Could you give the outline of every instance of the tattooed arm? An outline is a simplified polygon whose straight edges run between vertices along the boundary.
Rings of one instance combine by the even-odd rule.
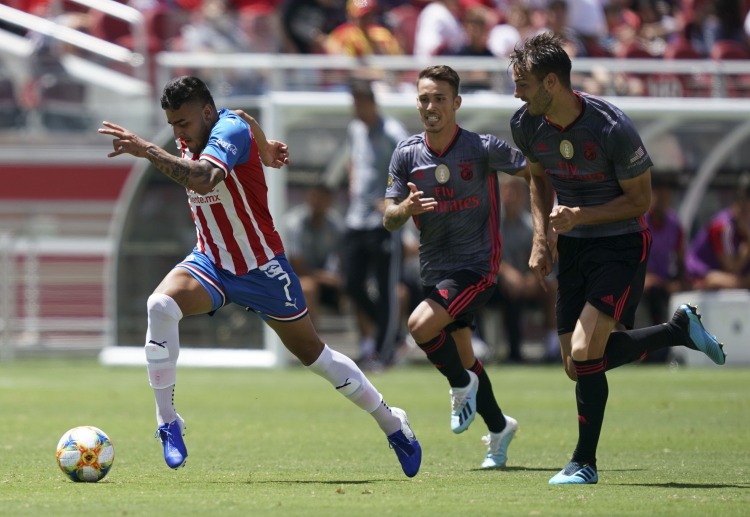
[[[156,145],[115,124],[106,121],[101,124],[106,127],[98,129],[99,134],[114,136],[113,144],[114,152],[107,154],[110,158],[125,154],[148,159],[160,172],[181,185],[200,194],[207,194],[220,182],[224,180],[225,175],[224,171],[206,160],[192,161],[175,156]]]

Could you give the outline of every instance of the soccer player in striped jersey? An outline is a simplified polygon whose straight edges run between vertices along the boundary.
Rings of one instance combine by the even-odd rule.
[[[414,340],[451,386],[451,430],[458,434],[467,429],[478,412],[490,430],[485,439],[488,449],[482,468],[503,468],[506,463],[508,446],[518,426],[515,419],[503,414],[494,396],[489,376],[472,351],[471,334],[476,312],[487,302],[494,288],[501,258],[499,190],[497,170],[511,174],[526,173],[526,163],[521,153],[493,135],[480,135],[459,127],[455,117],[463,99],[459,96],[460,78],[449,66],[430,66],[419,73],[417,84],[417,106],[425,131],[401,141],[392,155],[385,198],[384,227],[393,232],[412,217],[420,233],[419,255],[424,297],[408,318],[408,326]]]
[[[640,359],[650,352],[668,346],[685,346],[705,352],[716,364],[724,364],[725,356],[720,343],[704,329],[694,306],[680,305],[669,323],[635,330],[613,331],[618,322],[628,329],[633,329],[636,309],[642,295],[652,238],[644,218],[651,199],[651,160],[630,119],[619,109],[603,99],[572,90],[570,78],[571,62],[559,39],[548,32],[528,39],[510,55],[516,97],[527,103],[510,119],[514,142],[525,154],[531,174],[531,204],[535,235],[529,265],[541,282],[552,270],[554,256],[546,235],[550,224],[557,235],[556,253],[559,258],[558,289],[556,312],[564,366],[569,377],[576,381],[579,439],[569,464],[549,480],[549,484],[593,484],[598,482],[596,455],[608,393],[606,370]],[[559,203],[553,208],[553,190]]]
[[[228,303],[236,303],[257,314],[273,329],[290,352],[312,371],[329,381],[342,395],[373,416],[395,452],[405,474],[410,477],[417,474],[421,461],[421,448],[402,409],[389,407],[379,393],[352,360],[324,344],[312,325],[298,279],[284,255],[284,248],[269,211],[263,165],[278,168],[288,163],[288,148],[284,143],[268,140],[255,120],[245,113],[216,108],[212,95],[203,81],[195,77],[183,76],[170,81],[163,90],[161,104],[183,156],[178,157],[116,124],[104,121],[99,133],[113,137],[114,157],[126,153],[148,159],[159,171],[185,188],[197,232],[197,244],[191,253],[166,275],[147,301],[148,326],[145,349],[149,379],[156,400],[157,435],[161,440],[166,463],[171,469],[183,466],[188,455],[183,438],[185,425],[173,405],[179,344],[178,324],[183,317],[215,312]]]

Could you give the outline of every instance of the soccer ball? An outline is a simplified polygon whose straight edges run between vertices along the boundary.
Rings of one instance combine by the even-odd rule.
[[[68,430],[60,439],[57,446],[56,457],[58,466],[67,477],[76,482],[96,482],[104,478],[111,468],[114,461],[114,447],[108,435],[98,428],[91,426],[80,426]]]

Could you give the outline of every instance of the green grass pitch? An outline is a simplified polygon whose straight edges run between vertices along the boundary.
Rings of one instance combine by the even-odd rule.
[[[450,433],[448,385],[430,366],[403,366],[371,378],[390,404],[405,408],[424,451],[421,471],[413,480],[403,476],[395,456],[373,420],[334,391],[326,381],[298,367],[275,371],[247,369],[179,369],[175,404],[187,423],[189,456],[186,467],[173,472],[165,466],[155,433],[154,404],[144,368],[104,367],[92,360],[20,360],[0,365],[0,516],[314,516],[395,516],[416,517],[455,516],[745,516],[750,509],[750,371],[739,368],[669,368],[665,366],[630,366],[608,373],[610,395],[599,452],[600,484],[592,486],[549,486],[546,481],[567,462],[578,435],[573,386],[559,367],[489,367],[489,372],[503,410],[518,419],[521,427],[509,450],[508,469],[482,472],[478,467],[486,451],[480,440],[485,428],[480,418],[461,436]],[[95,425],[111,435],[117,453],[110,475],[97,484],[77,484],[66,479],[56,466],[54,452],[59,436],[76,425]]]

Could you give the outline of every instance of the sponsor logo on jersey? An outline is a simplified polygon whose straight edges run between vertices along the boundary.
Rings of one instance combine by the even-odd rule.
[[[217,145],[226,151],[232,153],[230,154],[236,155],[237,153],[237,147],[233,144],[222,139],[218,138],[216,141]]]

